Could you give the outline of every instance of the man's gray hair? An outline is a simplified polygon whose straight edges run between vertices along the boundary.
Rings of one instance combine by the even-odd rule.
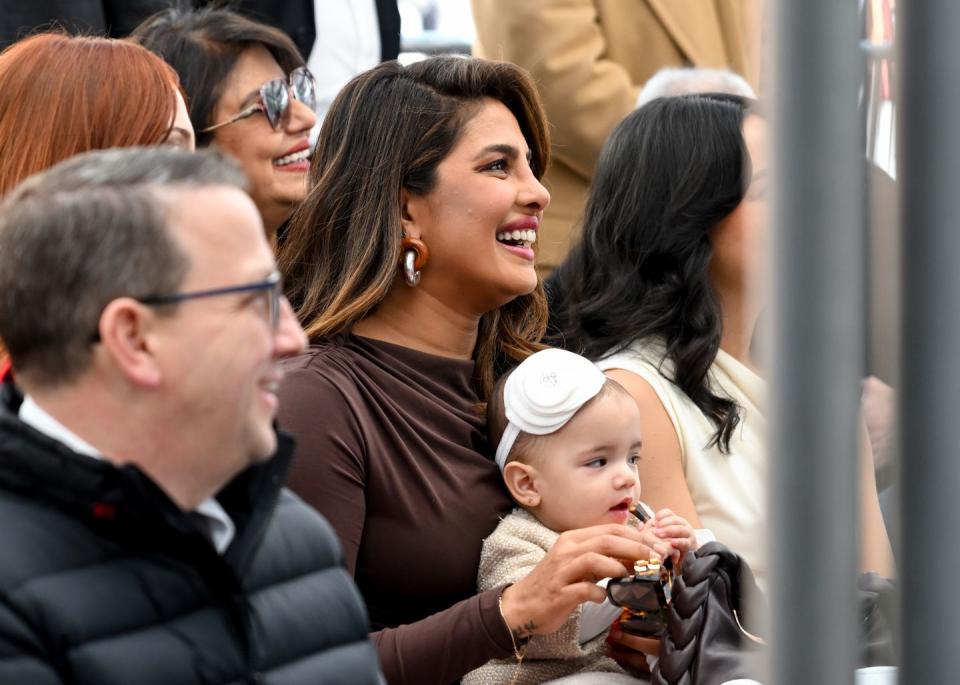
[[[213,152],[192,153],[172,148],[131,148],[89,152],[77,155],[23,181],[0,204],[0,335],[16,370],[40,385],[51,386],[68,382],[89,365],[103,309],[115,298],[126,296],[140,298],[177,291],[190,267],[189,259],[166,228],[175,195],[157,191],[162,188],[183,189],[210,186],[248,187],[246,176],[234,163]]]
[[[691,94],[713,92],[730,94],[750,98],[756,98],[754,90],[743,77],[731,71],[720,69],[667,67],[661,69],[645,83],[638,98],[637,106],[639,107],[657,98]]]

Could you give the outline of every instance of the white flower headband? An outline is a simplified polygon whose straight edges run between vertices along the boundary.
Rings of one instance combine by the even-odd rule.
[[[546,349],[531,355],[518,366],[508,378],[503,387],[505,414],[508,422],[496,451],[495,460],[502,471],[520,431],[537,436],[555,432],[564,426],[582,406],[599,393],[606,379],[600,368],[582,356],[561,349]]]

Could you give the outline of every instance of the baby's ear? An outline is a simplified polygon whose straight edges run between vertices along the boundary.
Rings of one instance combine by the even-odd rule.
[[[529,508],[537,507],[540,503],[541,498],[537,488],[536,470],[533,466],[517,461],[512,461],[505,465],[503,476],[506,485],[511,495],[517,503],[524,507]]]

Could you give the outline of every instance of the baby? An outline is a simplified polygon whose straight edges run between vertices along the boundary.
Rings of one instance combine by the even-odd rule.
[[[598,367],[581,356],[558,349],[546,349],[531,356],[498,382],[487,408],[488,430],[506,486],[519,507],[502,520],[492,535],[484,541],[478,577],[480,592],[525,578],[564,531],[612,523],[641,525],[629,512],[641,493],[637,470],[641,444],[639,411],[632,397],[616,382],[605,377]],[[536,684],[575,673],[592,672],[625,673],[605,652],[605,639],[610,625],[621,611],[607,601],[603,604],[587,602],[578,607],[557,632],[530,638],[521,665],[512,659],[491,662],[465,676],[464,685],[503,683]],[[649,538],[648,546],[670,554],[678,564],[682,554],[698,546],[689,522],[664,508],[639,529]],[[669,530],[673,537],[657,537],[657,528]]]

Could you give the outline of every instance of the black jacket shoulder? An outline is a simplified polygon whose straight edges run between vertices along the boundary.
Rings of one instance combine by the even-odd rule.
[[[180,511],[141,471],[81,456],[27,427],[8,410],[0,413],[0,622],[0,683],[140,684],[145,685],[265,682],[295,685],[302,683],[380,683],[377,655],[368,638],[365,608],[344,563],[338,540],[325,520],[282,486],[292,453],[292,440],[281,435],[278,456],[240,475],[217,496],[237,526],[236,538],[224,554],[218,555],[190,514]]]

